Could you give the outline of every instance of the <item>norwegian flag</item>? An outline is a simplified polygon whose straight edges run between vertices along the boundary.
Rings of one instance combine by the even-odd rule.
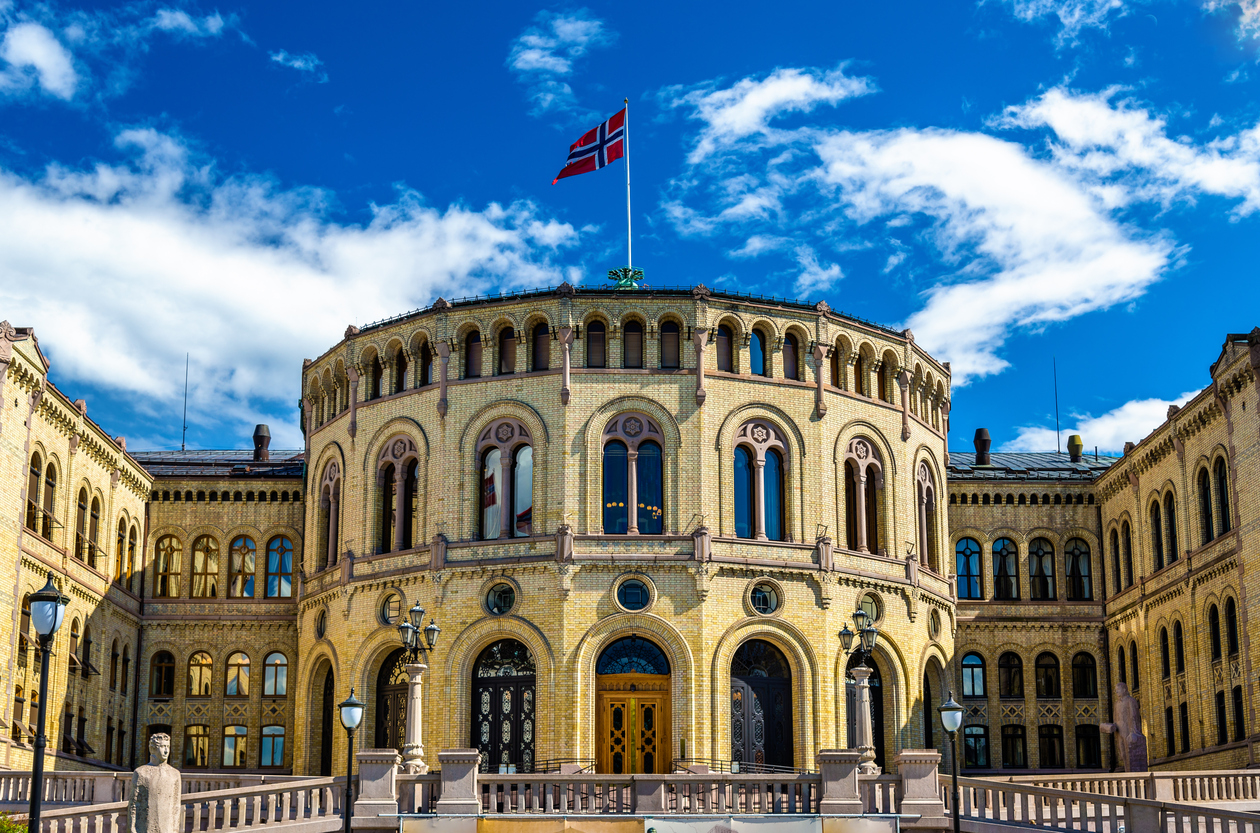
[[[493,473],[484,477],[483,486],[483,506],[488,508],[497,504],[497,500],[494,475]]]
[[[567,163],[553,181],[553,186],[561,178],[567,177],[597,170],[618,159],[622,158],[624,151],[626,109],[624,108],[604,123],[590,130],[571,146]]]

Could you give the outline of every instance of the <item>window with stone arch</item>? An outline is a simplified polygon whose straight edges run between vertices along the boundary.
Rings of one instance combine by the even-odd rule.
[[[479,491],[479,537],[483,540],[533,536],[532,514],[534,461],[533,439],[530,430],[517,419],[504,418],[495,421],[482,430],[476,448],[481,483]]]
[[[216,598],[219,578],[219,543],[212,535],[201,535],[193,543],[192,585],[191,598]]]
[[[1151,532],[1152,547],[1154,570],[1159,572],[1164,566],[1165,556],[1164,552],[1162,514],[1160,502],[1157,498],[1151,505],[1149,513],[1150,519],[1149,527]]]
[[[293,544],[287,536],[281,535],[272,538],[267,547],[267,559],[265,575],[265,598],[288,598],[292,596],[293,562]]]
[[[749,340],[749,371],[752,375],[763,376],[769,376],[770,372],[768,359],[769,353],[769,339],[762,327],[754,327]]]
[[[1092,570],[1090,549],[1088,543],[1080,538],[1071,538],[1065,546],[1065,551],[1067,582],[1067,599],[1076,601],[1092,600]]]
[[[326,464],[320,481],[319,516],[318,522],[319,544],[316,555],[318,572],[336,564],[339,545],[340,496],[342,479],[338,461],[332,460]]]
[[[229,547],[229,575],[228,596],[234,598],[254,598],[254,580],[256,569],[256,545],[253,539],[245,535],[239,535],[233,538]]]
[[[926,461],[920,461],[916,473],[917,512],[919,532],[919,548],[921,563],[936,572],[940,572],[938,560],[938,533],[937,490],[934,477],[930,467]]]
[[[718,371],[727,372],[735,372],[734,352],[734,332],[728,324],[720,324],[716,330],[715,343],[715,352]]]
[[[603,368],[607,366],[607,329],[605,323],[601,320],[593,320],[587,325],[585,338],[586,368]]]
[[[735,531],[737,537],[761,540],[787,540],[786,482],[788,463],[788,448],[784,437],[774,425],[764,420],[753,420],[743,424],[736,432],[734,462]]]
[[[384,553],[405,550],[415,546],[415,531],[419,452],[413,439],[406,435],[396,435],[385,442],[378,457],[376,478],[377,540],[377,552]]]
[[[879,363],[877,371],[877,395],[880,400],[891,404],[893,400],[893,389],[896,366],[890,353],[886,353]]]
[[[865,437],[856,437],[849,442],[844,453],[845,489],[844,495],[847,549],[860,552],[881,552],[883,539],[881,525],[884,514],[884,468],[881,455],[876,445]]]
[[[1213,478],[1215,482],[1215,496],[1219,521],[1220,534],[1228,533],[1231,529],[1231,520],[1229,508],[1229,483],[1228,468],[1224,457],[1220,457],[1216,461],[1213,468]]]
[[[202,651],[198,651],[189,658],[188,664],[187,687],[187,697],[210,697],[212,692],[213,668],[213,659],[209,653]]]
[[[167,535],[160,538],[155,547],[155,584],[154,595],[159,598],[178,598],[179,594],[182,550],[182,543],[173,535]]]
[[[665,321],[660,326],[659,332],[660,354],[660,368],[665,369],[676,369],[681,368],[681,327],[676,321]]]
[[[1033,538],[1029,545],[1029,564],[1030,598],[1034,600],[1053,600],[1057,598],[1055,576],[1055,555],[1053,546],[1049,540],[1043,537]]]
[[[616,416],[606,425],[602,437],[602,476],[603,532],[607,534],[664,534],[663,511],[663,433],[657,422],[641,413],[624,413]]]
[[[473,329],[467,333],[464,339],[464,371],[463,378],[467,379],[481,377],[482,371],[483,347],[479,330]]]
[[[1211,490],[1211,477],[1206,466],[1199,470],[1197,477],[1197,484],[1199,503],[1200,525],[1200,544],[1205,545],[1215,539],[1214,511]]]
[[[784,378],[798,381],[802,380],[801,365],[801,354],[800,341],[794,333],[787,333],[784,338],[781,349],[782,367],[782,373]]]

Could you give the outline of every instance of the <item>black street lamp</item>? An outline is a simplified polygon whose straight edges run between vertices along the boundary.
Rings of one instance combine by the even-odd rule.
[[[401,640],[408,651],[408,659],[413,664],[419,661],[422,655],[435,647],[440,630],[432,618],[429,625],[423,626],[425,611],[418,601],[408,612],[407,618],[398,625]]]
[[[870,616],[860,606],[852,615],[857,632],[850,630],[847,623],[839,633],[842,648],[847,654],[853,646],[855,635],[859,638],[858,644],[855,650],[862,664],[866,666],[866,661],[872,654],[878,638],[878,628],[873,625]]]
[[[361,722],[365,705],[354,696],[354,689],[351,687],[350,696],[338,706],[341,723],[347,731],[347,775],[343,808],[344,833],[351,833],[352,801],[353,735]]]
[[[33,769],[27,827],[32,831],[39,833],[42,797],[42,785],[44,765],[44,753],[47,743],[45,734],[48,688],[50,645],[55,634],[61,626],[69,598],[61,593],[55,585],[50,571],[45,587],[30,596],[31,623],[36,632],[41,658],[39,705],[34,750]]]
[[[937,708],[943,725],[951,740],[950,750],[952,785],[951,801],[953,813],[953,828],[956,833],[960,831],[958,778],[957,771],[957,753],[956,734],[962,724],[964,708],[952,698],[952,690],[948,695],[948,701]]]

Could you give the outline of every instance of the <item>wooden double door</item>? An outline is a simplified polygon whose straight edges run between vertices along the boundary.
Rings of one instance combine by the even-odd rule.
[[[669,725],[671,725],[669,675],[629,674],[615,674],[598,676],[596,721],[597,725],[596,763],[598,772],[610,774],[668,774],[672,768]]]

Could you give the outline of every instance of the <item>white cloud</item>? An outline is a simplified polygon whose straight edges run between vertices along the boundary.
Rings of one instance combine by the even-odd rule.
[[[1203,0],[1203,9],[1208,12],[1237,9],[1238,17],[1235,30],[1239,40],[1244,41],[1252,39],[1260,39],[1260,0]]]
[[[1059,436],[1059,447],[1066,448],[1066,439],[1073,434],[1080,434],[1087,450],[1096,446],[1104,453],[1122,453],[1125,442],[1139,442],[1166,420],[1168,408],[1173,405],[1182,406],[1196,395],[1199,391],[1189,391],[1171,400],[1155,398],[1131,401],[1096,417],[1085,414],[1073,414],[1072,419],[1076,420],[1076,427],[1062,429]],[[1056,449],[1056,434],[1054,429],[1037,426],[1027,426],[1020,429],[1016,438],[1001,445],[999,450],[1007,452],[1036,451],[1051,451]]]
[[[37,84],[45,93],[67,101],[74,96],[78,81],[71,54],[49,29],[37,23],[23,22],[11,26],[5,31],[3,40],[0,44],[0,58],[7,64],[0,73],[0,92],[16,93],[23,92]]]
[[[1073,43],[1085,29],[1092,28],[1106,30],[1113,18],[1127,13],[1125,0],[1004,0],[1011,8],[1013,14],[1022,21],[1029,22],[1056,17],[1060,26],[1058,41],[1061,45]]]
[[[323,63],[314,53],[291,54],[284,50],[269,53],[270,60],[283,66],[292,68],[304,73],[311,73],[318,83],[326,83],[329,79],[328,74],[322,70]]]
[[[392,204],[374,205],[364,223],[342,223],[329,214],[333,195],[314,189],[283,189],[261,176],[220,176],[213,161],[201,157],[176,138],[148,129],[122,131],[116,144],[129,161],[86,168],[51,167],[38,179],[0,172],[0,317],[35,328],[53,359],[59,385],[90,385],[134,403],[137,409],[170,414],[182,392],[184,351],[192,353],[190,417],[246,437],[253,422],[271,421],[277,447],[300,444],[294,411],[301,358],[317,356],[340,339],[345,327],[428,304],[436,295],[463,296],[496,287],[551,285],[566,277],[552,258],[578,241],[576,230],[547,217],[528,201],[476,209],[456,204],[443,209],[426,204],[419,193],[401,188]]]
[[[816,253],[811,247],[802,245],[796,248],[795,256],[801,271],[794,284],[794,288],[797,293],[807,297],[812,293],[826,292],[838,281],[845,277],[838,263],[824,264],[819,261]]]
[[[551,111],[577,110],[577,101],[570,84],[563,79],[573,74],[576,61],[594,49],[609,46],[617,36],[585,8],[565,13],[541,12],[535,17],[535,24],[524,30],[512,44],[506,63],[520,82],[526,84],[533,105],[532,115],[538,115]]]
[[[152,20],[152,26],[160,30],[193,37],[215,37],[221,34],[225,26],[225,19],[217,13],[199,18],[194,17],[184,10],[164,8],[159,9]]]

